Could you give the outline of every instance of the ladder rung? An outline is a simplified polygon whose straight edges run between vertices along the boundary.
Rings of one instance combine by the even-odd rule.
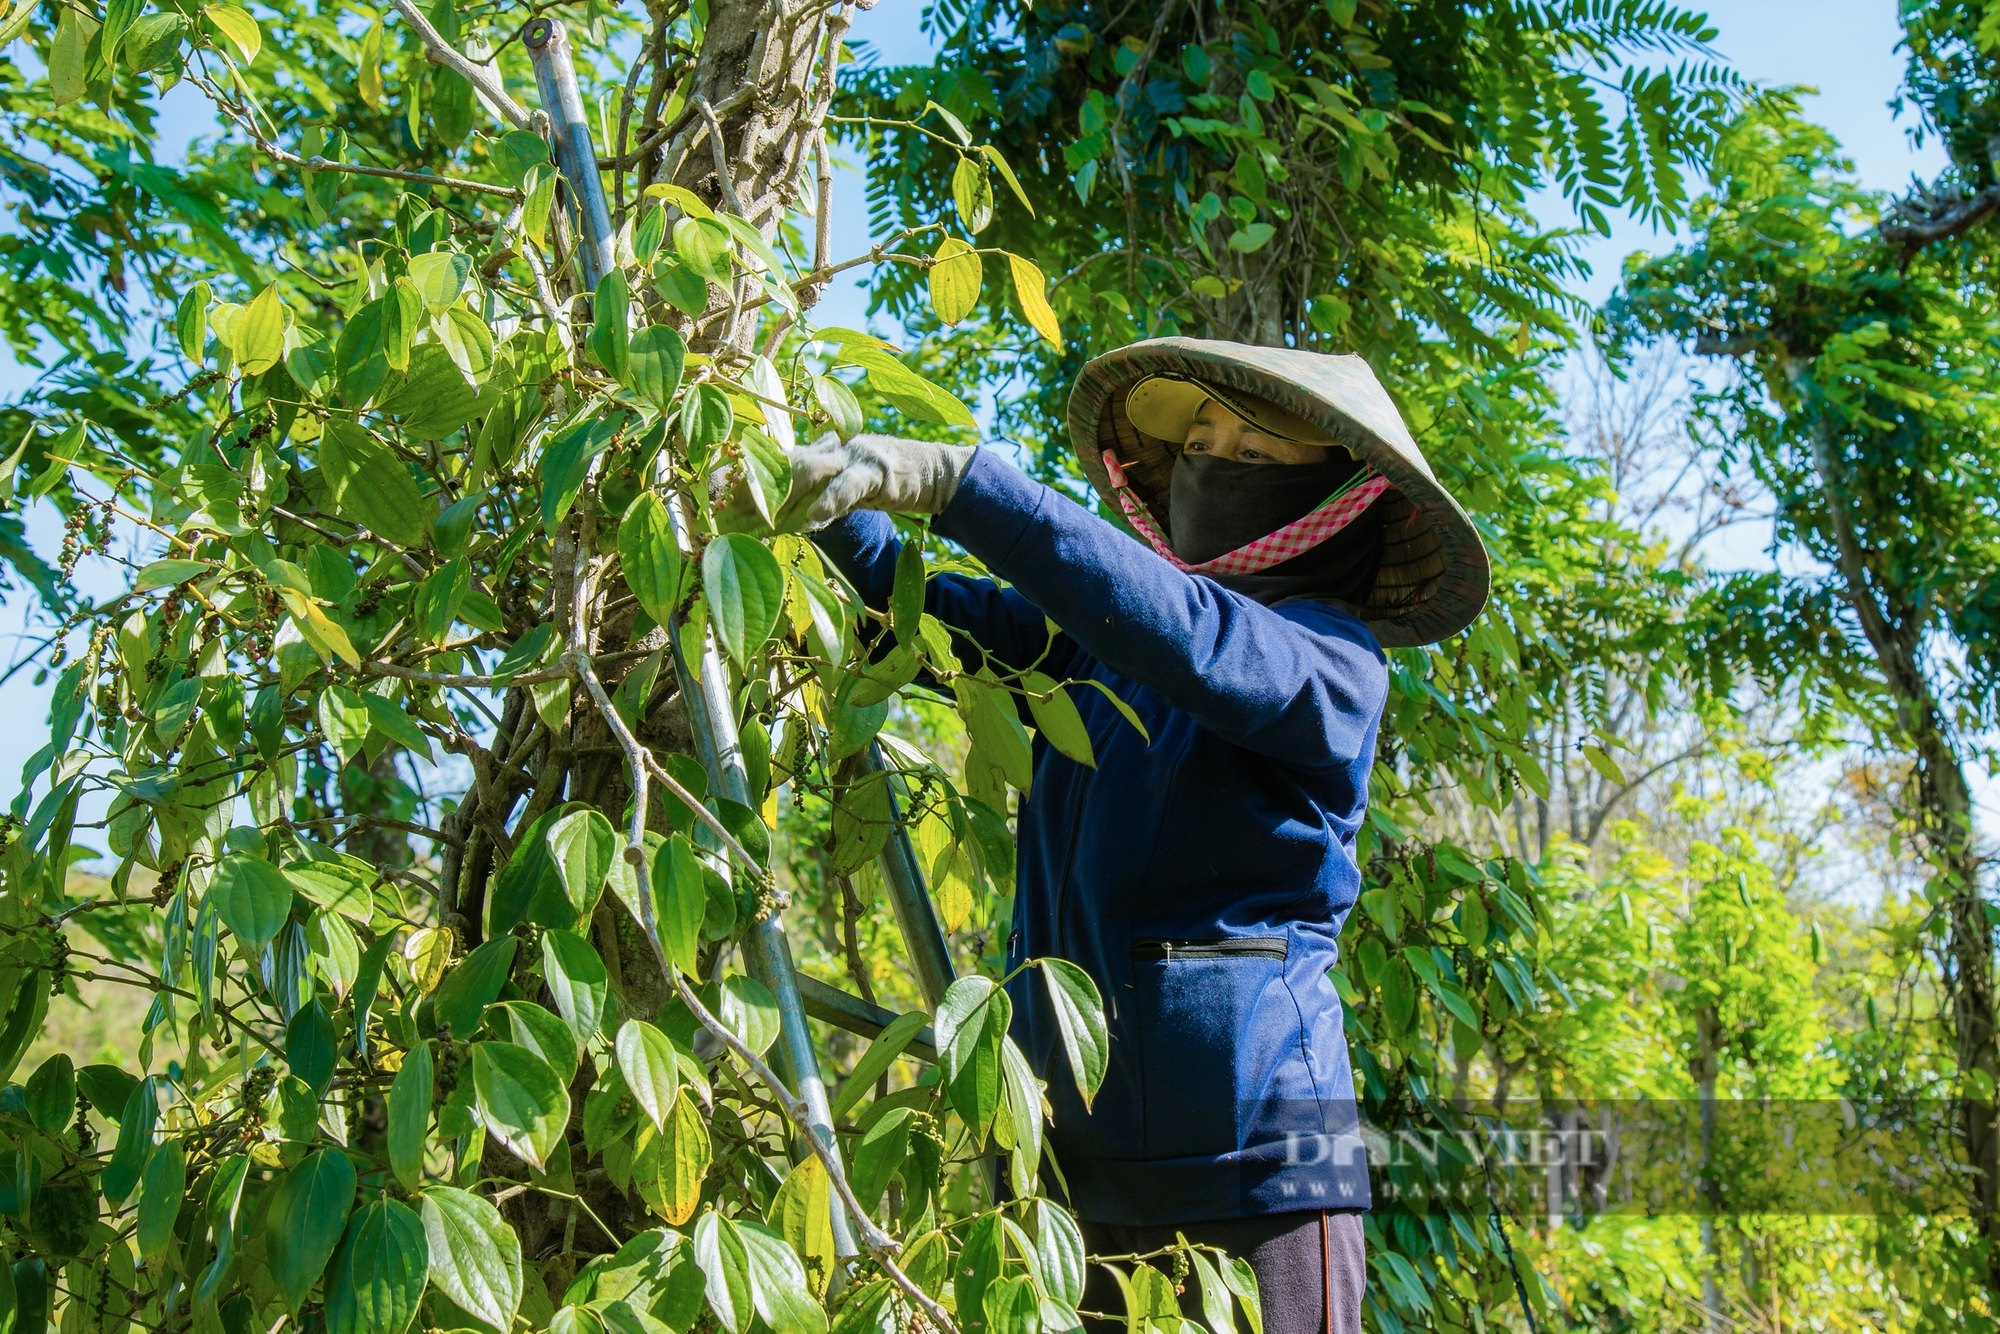
[[[899,1018],[898,1014],[799,972],[796,982],[805,1011],[810,1016],[850,1032],[873,1039]],[[929,1063],[937,1061],[933,1028],[926,1026],[918,1031],[904,1050],[906,1054]]]

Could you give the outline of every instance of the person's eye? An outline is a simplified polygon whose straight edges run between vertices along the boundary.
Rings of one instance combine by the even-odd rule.
[[[1196,440],[1189,440],[1184,447],[1184,452],[1197,453],[1204,452],[1207,448],[1207,442]]]

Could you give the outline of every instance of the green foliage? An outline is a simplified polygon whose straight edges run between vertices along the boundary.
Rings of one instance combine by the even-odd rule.
[[[1808,700],[1837,700],[1912,771],[1892,804],[1913,833],[1924,860],[1926,917],[1898,961],[1914,975],[1930,973],[1948,1002],[1934,1020],[1953,1048],[1889,1082],[1923,1084],[1942,1066],[1960,1112],[1951,1136],[1978,1180],[1964,1192],[1976,1240],[1966,1259],[1989,1290],[2000,1289],[2000,1198],[1992,1184],[2000,1154],[1985,1111],[2000,1063],[1994,996],[1992,911],[1981,891],[1968,762],[1990,756],[1996,685],[2000,685],[2000,531],[1986,502],[2000,484],[1990,373],[2000,334],[1994,297],[1994,248],[1977,209],[1951,197],[1959,178],[1983,176],[1961,160],[1933,194],[1899,204],[1857,186],[1830,135],[1801,121],[1789,99],[1769,98],[1752,108],[1724,136],[1712,191],[1696,206],[1697,244],[1628,265],[1625,288],[1606,314],[1619,345],[1665,336],[1738,361],[1738,372],[1703,398],[1702,411],[1719,426],[1724,461],[1752,472],[1777,501],[1777,539],[1810,555],[1822,570],[1775,584],[1788,603],[1821,597],[1833,615],[1771,624],[1752,662],[1772,683],[1804,683]],[[1960,158],[1977,114],[1963,102],[1976,60],[1958,9],[1909,12],[1914,92]],[[1918,1291],[1925,1306],[1956,1311],[1965,1300],[1956,1284],[1926,1282]],[[1965,61],[1946,72],[1952,42]],[[1940,1252],[1965,1243],[1946,1233]]]
[[[1008,883],[1008,790],[1028,783],[1021,696],[1058,744],[1082,748],[1064,683],[967,670],[923,606],[925,544],[913,542],[892,616],[867,612],[803,539],[773,532],[800,433],[913,420],[967,432],[967,404],[881,340],[805,320],[814,282],[786,256],[801,220],[767,198],[751,224],[717,190],[703,150],[674,181],[652,157],[613,178],[618,264],[587,294],[565,266],[571,228],[551,225],[550,154],[508,92],[533,86],[522,45],[482,15],[391,8],[354,22],[308,7],[148,12],[123,1],[25,17],[47,73],[0,86],[0,112],[66,173],[23,169],[31,200],[0,268],[16,348],[47,338],[78,359],[10,422],[4,498],[80,515],[60,578],[6,549],[72,631],[47,753],[31,766],[1,854],[0,1079],[18,1063],[67,975],[63,922],[75,911],[150,1001],[134,1068],[48,1061],[0,1096],[14,1202],[0,1236],[20,1306],[99,1331],[321,1320],[332,1334],[439,1328],[829,1330],[953,1323],[940,1301],[968,1222],[1069,1241],[1048,1293],[1032,1246],[998,1252],[988,1273],[1003,1327],[1074,1324],[1080,1234],[1041,1192],[1043,1089],[1009,1036],[1005,991],[971,976],[937,1019],[914,1006],[841,1102],[824,1163],[784,1109],[775,995],[734,963],[781,901],[771,862],[778,785],[833,806],[844,863],[867,862],[891,835],[891,781],[924,794],[912,815],[946,909]],[[633,34],[653,92],[621,115],[617,154],[689,109],[666,96],[698,71],[746,66],[710,40],[714,6],[667,5],[639,17],[564,10],[586,88],[616,97]],[[896,744],[895,770],[860,781],[852,763],[919,670],[954,694],[980,741],[963,767]],[[177,172],[151,165],[151,97],[180,81],[211,100],[228,128]],[[1080,1084],[1095,1089],[1107,1060],[1101,996],[1067,965],[1053,971]],[[113,872],[100,900],[70,904],[79,799],[105,791]],[[682,701],[699,673],[716,674],[742,769],[703,769]],[[119,594],[84,605],[63,580],[118,530],[146,552]],[[443,806],[404,780],[402,762],[466,758],[475,782]],[[708,480],[715,469],[747,483],[757,513],[723,532]],[[505,76],[482,91],[430,55],[449,43]],[[1038,269],[1013,260],[1028,319],[1055,339]],[[869,650],[892,632],[909,665],[893,682],[871,672]],[[157,316],[161,353],[126,361],[126,326]],[[1015,1199],[996,1204],[979,1165],[1008,1151]],[[789,72],[800,118],[830,84],[811,66]],[[915,1035],[929,1024],[948,1036],[944,1077]],[[36,208],[97,220],[55,227]],[[984,998],[953,1030],[959,996]],[[96,1148],[89,1111],[116,1137]]]
[[[27,551],[17,514],[0,514],[0,555],[67,621],[47,750],[29,763],[0,854],[0,1069],[16,1071],[87,938],[149,1001],[134,1061],[40,1064],[0,1094],[0,1300],[94,1334],[321,1321],[335,1334],[474,1328],[817,1334],[955,1324],[998,1334],[1073,1326],[1089,1262],[1076,1221],[1041,1193],[1043,1089],[1012,1039],[998,968],[1013,874],[1009,806],[1030,778],[1030,730],[1089,764],[1069,682],[969,664],[922,605],[928,575],[969,566],[910,526],[889,614],[866,611],[803,538],[778,532],[793,441],[875,427],[973,439],[973,404],[1015,374],[999,418],[1067,486],[1056,405],[1081,357],[1142,335],[1199,332],[1367,354],[1447,482],[1480,518],[1498,567],[1495,609],[1459,643],[1397,653],[1341,971],[1366,1113],[1386,1122],[1490,1076],[1585,1092],[1618,1070],[1680,1093],[1696,1060],[1741,1094],[1836,1088],[1819,1051],[1886,1066],[1882,1036],[1830,1035],[1799,998],[1824,975],[1744,838],[1715,840],[1668,868],[1633,851],[1611,873],[1484,834],[1584,777],[1622,788],[1630,711],[1724,717],[1741,668],[1800,687],[1813,712],[1883,714],[1833,588],[1761,577],[1708,583],[1612,511],[1609,482],[1559,432],[1547,374],[1571,334],[1573,250],[1522,213],[1530,191],[1557,188],[1592,228],[1613,208],[1673,225],[1688,212],[1680,171],[1719,162],[1717,199],[1695,210],[1710,251],[1638,272],[1614,324],[1640,337],[1783,305],[1813,332],[1814,390],[1769,377],[1710,408],[1740,413],[1742,458],[1777,488],[1804,477],[1809,439],[1785,394],[1836,407],[1854,457],[1903,480],[1868,499],[1869,543],[1966,650],[1965,718],[1991,708],[1984,583],[1950,574],[1991,543],[1964,506],[1992,481],[1981,465],[1909,471],[1982,425],[1986,327],[1945,305],[1977,258],[1871,267],[1846,234],[1878,208],[1830,177],[1828,144],[1742,100],[1696,17],[1664,5],[1252,5],[1224,29],[1210,8],[939,4],[946,52],[932,69],[846,71],[835,126],[874,159],[874,214],[901,256],[877,294],[929,337],[910,350],[812,323],[799,181],[733,180],[750,222],[720,195],[708,148],[660,162],[701,86],[736,142],[750,117],[727,93],[747,62],[710,39],[727,4],[559,8],[577,52],[618,229],[615,272],[580,291],[546,144],[427,53],[407,10],[114,4],[10,18],[40,63],[0,66],[4,185],[19,222],[0,243],[5,334],[21,356],[48,342],[68,359],[7,420],[0,503],[53,505],[72,525],[60,571]],[[1372,1329],[1495,1327],[1513,1319],[1514,1276],[1464,1160],[1404,1172],[1370,1224]],[[808,967],[906,1011],[870,1044],[824,1032],[837,1172],[781,1111],[775,997],[737,964],[780,911]],[[1532,1301],[1610,1324],[1700,1286],[1688,1248],[1666,1228],[1623,1232],[1615,1254],[1518,1232]],[[1159,1328],[1260,1329],[1259,1296],[1243,1258],[1184,1248],[1120,1265],[1129,1315]],[[902,969],[872,866],[901,822],[966,973],[930,1015]],[[1078,1088],[1092,1095],[1109,1060],[1102,996],[1074,964],[1039,960]],[[183,82],[218,105],[227,128],[175,170],[154,163],[156,93]],[[429,24],[515,92],[534,84],[511,24],[437,5]],[[82,797],[104,793],[111,880],[84,899],[70,880]],[[1959,15],[1941,6],[1915,59],[1970,88],[1984,77]],[[85,605],[66,579],[115,536],[143,552],[117,595]],[[1966,1309],[1947,1246],[1900,1249],[1927,1312]],[[812,67],[752,99],[788,134],[828,85]],[[466,789],[440,801],[397,767],[448,753],[467,762]],[[695,696],[731,711],[742,766],[720,760]],[[716,511],[715,472],[746,491],[750,513]],[[982,1164],[1005,1152],[1012,1201],[996,1205]],[[1786,502],[1787,530],[1824,542],[1809,504]],[[1762,229],[1793,243],[1782,260],[1744,242]],[[632,746],[656,760],[639,806]],[[1931,537],[1889,523],[1917,503]],[[836,1208],[865,1249],[839,1254]]]

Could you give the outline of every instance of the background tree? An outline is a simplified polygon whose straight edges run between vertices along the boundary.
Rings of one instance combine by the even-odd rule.
[[[1831,140],[1781,102],[1752,113],[1731,132],[1719,159],[1715,194],[1697,205],[1697,242],[1671,255],[1634,264],[1609,317],[1626,338],[1660,333],[1685,339],[1696,351],[1742,359],[1743,371],[1709,399],[1708,410],[1725,418],[1723,457],[1751,469],[1779,501],[1778,541],[1802,547],[1816,562],[1801,591],[1839,607],[1844,638],[1780,639],[1766,668],[1776,677],[1821,675],[1829,655],[1856,655],[1873,698],[1854,701],[1879,743],[1903,756],[1909,772],[1897,799],[1913,819],[1930,872],[1928,928],[1956,1042],[1956,1087],[1989,1288],[1999,1286],[2000,1145],[1993,1119],[1993,1078],[2000,1056],[1995,1030],[1992,924],[1982,891],[1966,765],[1983,754],[1979,734],[1993,725],[1995,537],[1988,501],[1998,485],[1985,380],[1995,344],[1986,237],[1901,252],[1873,228],[1887,201],[1852,184]]]

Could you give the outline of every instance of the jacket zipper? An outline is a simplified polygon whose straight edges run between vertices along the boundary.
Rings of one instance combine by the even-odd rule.
[[[1179,960],[1249,958],[1268,958],[1283,961],[1288,957],[1288,940],[1284,937],[1241,937],[1204,940],[1178,940],[1158,938],[1140,938],[1131,943],[1130,958],[1136,962],[1172,962]]]

